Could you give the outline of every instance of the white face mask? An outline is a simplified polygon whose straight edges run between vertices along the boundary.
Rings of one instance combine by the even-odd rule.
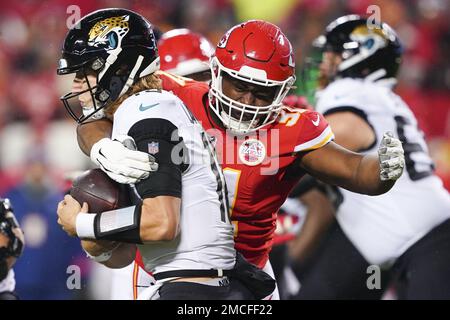
[[[214,57],[211,62],[211,68],[212,76],[210,92],[210,106],[219,119],[220,119],[225,127],[235,134],[244,134],[253,132],[275,121],[282,109],[282,101],[285,97],[295,81],[295,77],[290,77],[284,81],[260,80],[255,78],[226,68]],[[248,105],[232,99],[225,95],[222,90],[223,72],[239,80],[266,87],[279,87],[272,103],[266,106],[260,106]]]

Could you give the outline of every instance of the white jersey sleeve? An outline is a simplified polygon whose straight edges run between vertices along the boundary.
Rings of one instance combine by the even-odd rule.
[[[126,99],[116,111],[114,115],[114,123],[113,127],[112,138],[122,134],[127,135],[132,126],[140,121],[151,118],[156,119],[164,119],[170,122],[177,128],[187,124],[189,120],[181,108],[182,102],[176,97],[168,92],[160,90],[146,90],[138,93]]]
[[[208,136],[180,99],[167,91],[159,90],[146,90],[127,98],[114,114],[112,138],[124,134],[134,137],[139,150],[154,155],[160,165],[158,171],[147,179],[152,184],[152,179],[163,170],[161,159],[170,164],[174,170],[165,173],[169,176],[179,169],[173,164],[183,166],[181,175],[176,174],[172,183],[166,179],[164,183],[169,188],[181,180],[181,197],[180,234],[175,240],[167,242],[156,242],[139,246],[146,269],[154,273],[165,271],[188,269],[230,269],[234,266],[235,254],[232,225],[229,219],[225,180]],[[165,143],[170,143],[171,152],[161,158],[162,148]]]
[[[352,107],[355,108],[361,108],[363,100],[361,96],[364,94],[360,91],[362,84],[362,82],[358,80],[349,78],[345,78],[340,80],[335,81],[330,84],[323,90],[319,92],[316,107],[316,111],[325,114],[338,108]]]

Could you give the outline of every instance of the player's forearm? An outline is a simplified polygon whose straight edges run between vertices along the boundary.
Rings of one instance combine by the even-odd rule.
[[[178,235],[181,203],[181,199],[173,196],[155,196],[157,197],[145,199],[142,204],[125,208],[96,214],[82,213],[76,214],[75,223],[76,234],[80,239],[87,240],[105,240],[136,244],[157,241],[171,241]]]
[[[114,269],[119,268],[123,268],[127,266],[134,261],[136,253],[136,245],[132,244],[122,243],[114,250],[110,259],[102,263],[104,265],[109,268],[113,268]]]
[[[77,130],[77,138],[78,144],[80,148],[85,154],[89,156],[92,147],[95,143],[103,138],[111,136],[112,128],[112,124],[110,120],[104,119],[93,121],[85,123],[78,125]]]
[[[134,260],[135,256],[136,246],[133,244],[128,244],[102,240],[82,240],[81,243],[82,247],[87,254],[95,261],[104,265],[110,268],[122,268],[130,264]]]
[[[361,155],[360,158],[359,164],[355,173],[354,179],[352,179],[350,185],[346,188],[352,191],[369,195],[380,195],[385,193],[391,189],[396,182],[392,180],[382,181],[380,177],[380,165],[379,160],[377,155]]]
[[[348,150],[330,141],[329,144],[321,148],[308,153],[302,157],[301,166],[312,175],[326,183],[344,188],[353,192],[371,195],[378,195],[388,191],[393,186],[394,182],[381,181],[380,174],[379,160],[377,156],[359,154]]]
[[[118,246],[117,242],[102,240],[81,240],[81,245],[85,252],[86,251],[89,255],[94,256],[98,256],[104,253],[108,252],[112,250]]]
[[[181,203],[181,199],[169,196],[160,196],[153,198],[144,200],[142,210],[140,233],[140,237],[143,243],[155,241],[171,241],[179,234],[179,222]]]

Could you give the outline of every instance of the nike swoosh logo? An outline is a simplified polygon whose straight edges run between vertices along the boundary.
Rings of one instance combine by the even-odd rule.
[[[141,102],[141,106],[140,104],[139,109],[141,111],[145,111],[149,109],[157,106],[158,105],[160,104],[158,103],[146,106],[143,106]]]
[[[320,117],[321,116],[317,115],[317,120],[316,121],[312,121],[313,124],[317,127],[319,125],[320,121]]]

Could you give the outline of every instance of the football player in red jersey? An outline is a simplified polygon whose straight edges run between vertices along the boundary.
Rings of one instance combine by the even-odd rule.
[[[272,245],[275,226],[276,213],[295,184],[307,172],[330,184],[339,185],[352,191],[373,195],[381,194],[389,190],[402,173],[404,165],[403,150],[399,141],[387,135],[380,144],[379,155],[364,156],[349,151],[332,142],[333,134],[325,119],[317,112],[300,109],[284,109],[281,102],[295,81],[293,53],[291,44],[278,27],[268,22],[253,20],[232,27],[220,41],[211,62],[212,81],[211,85],[175,76],[164,72],[160,73],[164,89],[172,92],[182,99],[187,106],[215,141],[216,150],[221,158],[223,170],[227,180],[231,219],[234,223],[236,248],[251,262],[269,271],[268,255]],[[100,159],[115,164],[110,168],[104,168],[111,177],[122,183],[131,183],[148,176],[150,172],[137,168],[121,154],[125,147],[108,139],[110,127],[108,119],[78,125],[78,135],[80,146],[96,162]]]

